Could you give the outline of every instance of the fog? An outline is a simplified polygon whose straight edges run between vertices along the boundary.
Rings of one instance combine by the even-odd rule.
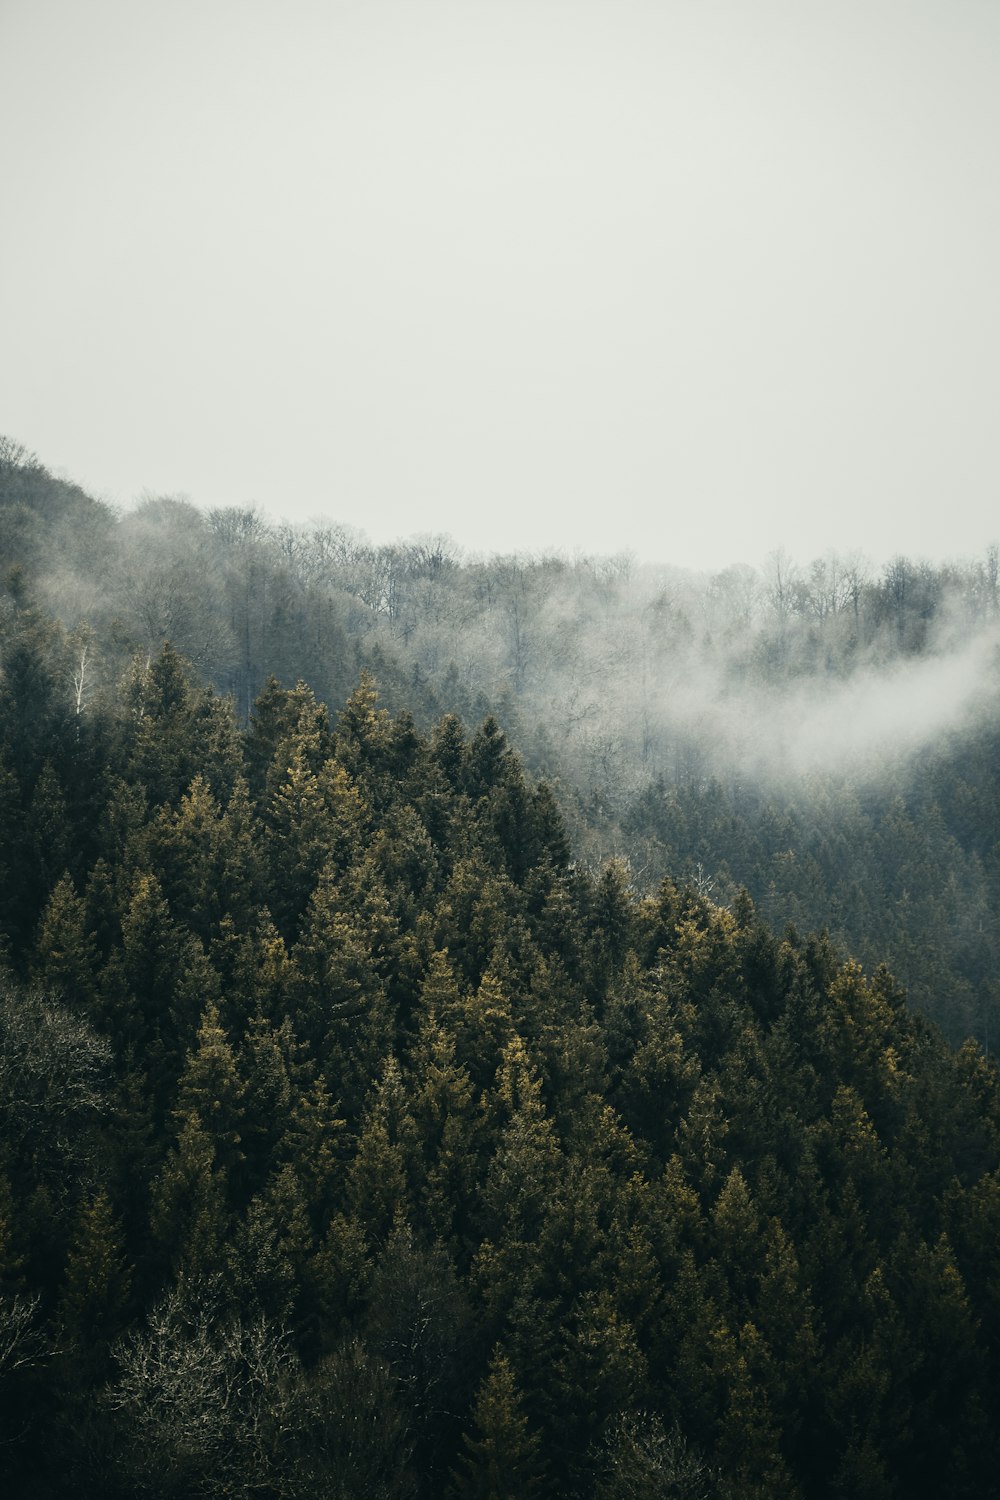
[[[182,497],[151,494],[121,515],[52,476],[23,448],[0,438],[0,688],[11,651],[23,653],[11,681],[48,680],[64,711],[101,724],[127,710],[122,688],[169,639],[250,723],[255,700],[272,675],[288,686],[301,679],[336,715],[365,670],[374,676],[384,708],[430,729],[450,711],[473,732],[487,714],[496,714],[531,775],[553,784],[578,866],[595,872],[619,854],[636,889],[649,890],[667,873],[691,878],[726,903],[746,884],[773,926],[829,927],[843,947],[871,965],[888,956],[916,1001],[959,1036],[985,1030],[992,1011],[1000,928],[994,901],[996,729],[1000,721],[1000,549],[937,566],[899,554],[880,566],[853,548],[800,559],[779,547],[761,565],[697,571],[643,564],[627,553],[468,553],[440,532],[379,545],[348,519],[295,525],[250,507],[202,509]],[[65,628],[45,625],[47,609]]]
[[[775,788],[818,773],[872,783],[951,735],[981,724],[997,712],[998,593],[997,552],[940,570],[899,557],[880,570],[854,551],[801,565],[780,550],[759,570],[745,566],[714,573],[637,566],[631,556],[464,554],[449,537],[431,535],[378,547],[359,529],[331,522],[293,527],[244,510],[202,512],[183,500],[150,498],[118,522],[117,543],[100,578],[74,588],[64,569],[51,587],[58,606],[109,618],[150,648],[167,637],[236,698],[245,713],[269,670],[289,681],[305,676],[335,710],[352,685],[359,663],[370,662],[390,705],[421,708],[406,682],[425,683],[437,707],[472,719],[497,708],[536,767],[583,788],[600,787],[618,803],[655,778],[681,781],[715,776]]]
[[[913,570],[909,582],[915,619],[890,598],[892,569],[865,574],[854,557],[839,570],[860,592],[859,606],[827,611],[828,600],[808,586],[824,573],[818,567],[799,569],[784,556],[788,599],[782,604],[773,577],[746,567],[735,576],[669,572],[646,576],[612,571],[597,595],[581,606],[580,583],[594,565],[569,570],[575,585],[565,593],[550,579],[533,642],[531,626],[521,624],[521,652],[527,657],[525,694],[538,716],[563,725],[567,753],[580,779],[634,786],[653,775],[669,779],[713,775],[788,789],[789,779],[828,774],[870,784],[898,771],[911,757],[995,716],[998,706],[1000,634],[993,605],[968,586],[981,573],[953,574],[930,614],[919,584],[929,589],[933,570]]]
[[[335,714],[365,667],[374,673],[389,708],[412,710],[426,725],[448,710],[475,724],[489,711],[499,714],[532,768],[621,811],[651,783],[701,784],[712,777],[784,795],[809,776],[834,776],[862,785],[900,777],[909,761],[997,718],[1000,631],[1000,552],[995,544],[978,557],[938,567],[899,555],[880,568],[855,549],[800,561],[780,547],[758,569],[745,564],[713,572],[641,564],[631,554],[469,553],[440,532],[380,546],[356,526],[335,520],[294,525],[252,508],[201,509],[183,497],[150,495],[121,515],[54,479],[31,454],[6,440],[2,550],[33,559],[40,599],[73,631],[84,624],[96,634],[90,669],[111,691],[131,652],[153,653],[166,638],[225,693],[245,721],[268,675],[307,681]],[[26,529],[35,505],[37,534]]]
[[[768,783],[817,774],[848,775],[860,783],[871,782],[924,749],[983,720],[997,709],[999,631],[992,625],[963,644],[917,660],[857,668],[847,679],[808,679],[780,690],[742,685],[733,690],[721,686],[727,669],[703,660],[694,682],[674,697],[664,714],[665,726],[698,736],[714,765]]]

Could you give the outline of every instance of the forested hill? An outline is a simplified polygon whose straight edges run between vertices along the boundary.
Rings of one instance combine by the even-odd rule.
[[[241,724],[272,673],[287,685],[303,679],[330,705],[343,703],[366,667],[391,711],[408,710],[423,732],[450,711],[471,725],[494,713],[533,771],[549,780],[567,823],[575,858],[595,870],[611,854],[627,858],[636,887],[653,890],[664,875],[693,879],[726,904],[745,886],[774,931],[827,928],[836,946],[871,967],[887,959],[915,1005],[957,1043],[971,1034],[988,1049],[997,1030],[1000,959],[1000,711],[995,648],[1000,627],[997,549],[963,565],[933,567],[901,557],[876,570],[852,553],[798,565],[776,552],[761,571],[739,566],[701,577],[620,559],[500,557],[465,559],[445,537],[375,547],[349,526],[272,524],[255,509],[200,510],[183,500],[151,497],[121,517],[12,442],[0,438],[0,654],[8,680],[22,670],[29,702],[17,710],[45,720],[44,694],[83,713],[116,687],[137,652],[143,661],[168,639],[220,693],[231,695]]]
[[[446,715],[425,735],[404,710],[389,715],[363,677],[333,724],[308,687],[265,683],[246,728],[169,645],[135,661],[115,689],[91,697],[56,669],[58,630],[22,593],[8,604],[0,702],[3,972],[0,996],[0,1467],[10,1496],[474,1499],[684,1497],[688,1500],[902,1500],[922,1495],[983,1500],[998,1494],[1000,1106],[996,1068],[971,1041],[957,1052],[908,1008],[886,969],[867,976],[822,938],[774,935],[742,893],[725,909],[670,879],[640,896],[619,861],[592,873],[577,863],[549,788],[529,778],[494,718],[470,732]],[[85,636],[71,658],[86,683]]]

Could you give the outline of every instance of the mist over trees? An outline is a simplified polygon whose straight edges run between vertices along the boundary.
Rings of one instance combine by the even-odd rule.
[[[900,556],[878,570],[853,553],[801,563],[776,550],[760,570],[738,565],[704,577],[619,557],[464,557],[450,538],[429,536],[380,547],[346,524],[274,524],[254,508],[201,511],[184,500],[151,496],[120,517],[6,439],[0,458],[0,551],[8,600],[30,600],[60,621],[65,638],[42,649],[81,705],[168,639],[233,705],[242,723],[268,680],[307,681],[323,702],[344,703],[363,668],[371,671],[390,710],[406,709],[425,730],[447,711],[473,725],[491,712],[514,738],[529,768],[550,780],[566,820],[577,859],[594,868],[611,853],[628,859],[635,886],[650,889],[665,874],[706,878],[721,901],[745,885],[774,927],[828,928],[837,943],[869,964],[889,960],[914,1002],[957,1040],[975,1034],[985,1045],[996,1008],[1000,851],[996,838],[998,553],[938,568]]]

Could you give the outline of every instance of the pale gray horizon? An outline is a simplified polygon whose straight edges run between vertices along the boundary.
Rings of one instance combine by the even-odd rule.
[[[141,493],[183,494],[200,506],[253,505],[294,522],[325,515],[364,529],[375,541],[446,531],[467,551],[632,551],[642,560],[718,569],[782,548],[802,562],[832,549],[941,559],[974,556],[996,539],[1000,392],[1000,8],[977,0],[848,0],[836,5],[787,0],[329,0],[204,0],[161,6],[137,0],[0,0],[5,79],[0,98],[0,428],[96,494],[125,507]]]

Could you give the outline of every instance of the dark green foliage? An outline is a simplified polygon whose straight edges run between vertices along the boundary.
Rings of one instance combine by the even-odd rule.
[[[473,1432],[464,1437],[465,1451],[449,1492],[450,1500],[517,1500],[541,1494],[542,1477],[538,1434],[531,1432],[511,1366],[498,1347],[472,1407]]]
[[[364,676],[332,732],[310,690],[266,684],[247,734],[168,646],[133,669],[93,751],[104,800],[97,814],[74,794],[76,736],[8,736],[0,806],[31,895],[3,894],[8,973],[0,1002],[0,1384],[10,1493],[132,1496],[555,1497],[714,1500],[993,1495],[999,1455],[993,1423],[1000,1383],[1000,1093],[995,1064],[974,1041],[956,1051],[908,1009],[889,971],[846,961],[829,937],[775,936],[745,892],[714,905],[703,878],[641,894],[625,860],[577,871],[551,791],[531,779],[496,720],[469,737],[447,716],[427,739],[407,713],[389,714]],[[898,852],[911,840],[906,809],[889,808],[882,831]]]

